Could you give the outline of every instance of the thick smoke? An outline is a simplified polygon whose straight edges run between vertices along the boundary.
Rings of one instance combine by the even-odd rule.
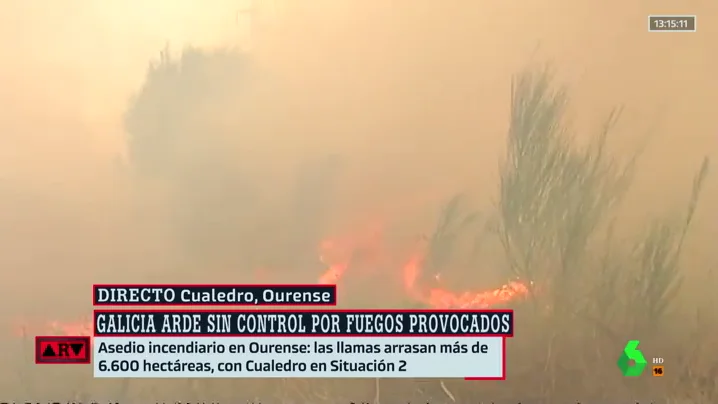
[[[36,2],[6,2],[0,14],[0,43],[3,110],[0,114],[0,193],[3,254],[0,259],[5,294],[13,303],[3,318],[8,326],[19,317],[37,319],[72,317],[89,311],[89,285],[95,282],[243,281],[264,277],[274,280],[313,282],[322,270],[316,248],[324,237],[383,228],[389,248],[406,249],[434,226],[441,206],[456,193],[465,193],[473,205],[490,216],[497,193],[497,169],[507,132],[512,76],[527,63],[549,61],[556,67],[558,79],[574,89],[571,103],[578,140],[585,139],[612,107],[622,103],[625,111],[609,146],[619,159],[642,149],[635,183],[622,212],[620,225],[628,234],[638,230],[647,215],[683,207],[691,176],[705,154],[718,158],[714,109],[718,102],[718,58],[714,50],[718,13],[714,3],[694,1],[644,3],[554,0],[547,2],[337,0],[277,1],[276,14],[256,17],[249,51],[245,51],[244,5],[226,1],[170,1],[105,3],[71,0],[36,7]],[[704,300],[707,271],[715,261],[717,183],[714,175],[708,179],[686,250],[688,300]],[[647,14],[699,14],[699,33],[672,35],[646,33]],[[483,250],[481,271],[489,278],[503,262],[490,247]]]

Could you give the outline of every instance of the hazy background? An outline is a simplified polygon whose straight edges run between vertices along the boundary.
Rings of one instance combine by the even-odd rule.
[[[216,72],[227,81],[208,99],[195,99],[187,88],[179,96],[154,99],[158,107],[190,104],[192,113],[166,117],[185,132],[208,130],[220,134],[222,154],[250,174],[262,197],[255,201],[250,216],[281,217],[284,198],[291,193],[297,167],[328,155],[341,156],[331,202],[322,207],[323,229],[327,234],[346,232],[375,220],[411,223],[405,234],[426,232],[440,204],[455,192],[469,191],[479,205],[489,208],[496,191],[496,173],[508,123],[511,76],[529,62],[553,62],[560,80],[572,86],[576,127],[586,134],[616,105],[625,105],[624,115],[610,144],[617,155],[627,157],[647,143],[623,218],[628,231],[642,224],[647,215],[685,205],[692,175],[705,153],[718,158],[718,75],[718,3],[712,0],[590,1],[553,0],[503,1],[279,0],[265,3],[249,29],[248,3],[238,0],[58,1],[4,1],[0,7],[0,215],[2,290],[12,304],[6,311],[6,321],[23,316],[69,318],[89,312],[89,285],[96,281],[120,282],[166,281],[175,276],[184,256],[173,222],[174,197],[166,182],[136,174],[122,121],[134,95],[142,89],[149,63],[158,59],[168,43],[175,57],[188,45],[207,49],[226,46],[251,48],[252,66],[246,75]],[[706,270],[716,264],[718,180],[710,176],[687,249],[693,296],[707,296]],[[648,34],[647,14],[698,14],[698,33]],[[192,273],[203,282],[242,280],[236,261],[217,259]],[[280,233],[281,224],[231,241],[263,240],[265,247]],[[236,199],[211,209],[230,212],[237,209]],[[195,149],[178,147],[181,155],[192,155]],[[310,270],[306,283],[316,279]]]

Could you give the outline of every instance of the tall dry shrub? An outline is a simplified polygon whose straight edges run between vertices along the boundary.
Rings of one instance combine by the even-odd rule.
[[[586,147],[582,147],[575,141],[578,134],[567,124],[566,109],[569,99],[566,89],[554,86],[550,70],[531,68],[517,75],[512,87],[511,118],[506,159],[502,162],[499,204],[499,235],[510,269],[517,277],[534,282],[530,319],[534,319],[531,336],[534,359],[532,374],[539,374],[541,394],[547,398],[557,398],[560,391],[581,390],[599,396],[609,390],[591,374],[595,363],[609,363],[627,332],[631,335],[655,331],[680,286],[680,257],[684,241],[693,217],[708,167],[707,159],[696,176],[687,211],[682,220],[673,225],[672,217],[652,219],[647,231],[635,242],[635,248],[627,250],[613,240],[615,210],[630,186],[636,158],[621,163],[606,152],[606,141],[619,116],[618,111],[611,114]]]

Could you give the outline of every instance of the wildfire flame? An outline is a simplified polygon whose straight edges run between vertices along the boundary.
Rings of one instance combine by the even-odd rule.
[[[425,253],[420,248],[399,262],[393,275],[400,275],[404,294],[413,300],[435,309],[485,309],[504,305],[528,294],[528,285],[518,281],[512,281],[496,289],[455,292],[441,286],[441,274],[435,274],[429,285],[422,276],[422,267]],[[388,274],[375,271],[377,266],[392,268],[392,264],[381,251],[381,232],[375,229],[363,237],[324,240],[319,246],[319,261],[326,267],[318,279],[319,284],[340,284],[347,281],[347,273],[357,271],[370,271],[369,276],[383,277]],[[33,330],[26,325],[16,328],[15,334],[20,337],[27,337],[31,335],[71,335],[75,336],[92,335],[93,325],[91,320],[70,322],[50,321],[38,330]],[[377,282],[382,281],[377,277]]]
[[[521,297],[525,297],[528,293],[527,285],[519,281],[511,281],[497,289],[455,292],[447,288],[440,287],[441,279],[441,274],[434,274],[432,285],[423,285],[421,280],[422,266],[424,258],[424,251],[416,251],[405,259],[400,268],[403,283],[404,293],[414,300],[435,309],[485,309],[500,306]],[[360,249],[366,249],[366,243],[355,243],[352,248],[335,240],[326,240],[320,244],[319,258],[321,262],[327,267],[325,271],[319,278],[318,283],[323,284],[339,284],[344,276],[350,269],[354,271],[353,260],[353,254]],[[376,243],[372,243],[373,248]]]

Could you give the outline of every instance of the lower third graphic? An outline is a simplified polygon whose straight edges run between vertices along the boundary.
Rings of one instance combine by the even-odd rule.
[[[89,364],[91,361],[91,344],[90,337],[80,336],[35,336],[35,364]]]

